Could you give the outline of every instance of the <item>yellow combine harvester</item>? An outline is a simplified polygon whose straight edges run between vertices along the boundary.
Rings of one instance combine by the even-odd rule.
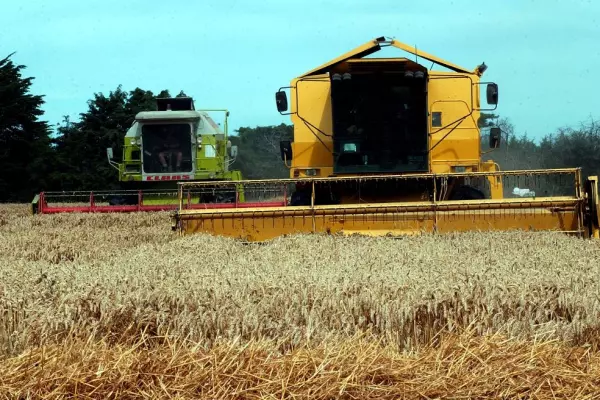
[[[290,179],[222,182],[217,189],[201,183],[179,183],[180,208],[173,215],[173,228],[183,233],[204,232],[252,241],[260,241],[286,234],[316,232],[377,235],[394,235],[475,230],[555,230],[587,237],[599,237],[599,224],[596,176],[583,182],[579,168],[546,170],[502,171],[494,161],[483,161],[483,155],[499,147],[502,135],[499,128],[489,129],[489,150],[483,150],[478,120],[482,111],[494,111],[498,102],[498,84],[480,81],[487,66],[483,63],[471,71],[392,39],[377,38],[298,77],[275,94],[278,112],[291,116],[294,127],[294,141],[281,143],[281,157],[290,170]],[[186,193],[191,190],[244,190],[246,198],[256,202],[279,199],[285,206],[195,210],[183,209]],[[413,58],[372,58],[366,57],[389,45],[412,54]],[[484,86],[488,109],[481,106],[480,92]],[[421,61],[441,66],[441,70],[428,69]],[[285,89],[289,89],[292,109],[288,112],[288,98]]]

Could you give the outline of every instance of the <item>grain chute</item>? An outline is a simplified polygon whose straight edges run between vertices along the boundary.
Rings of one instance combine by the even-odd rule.
[[[204,183],[179,182],[180,207],[173,215],[173,228],[183,233],[203,232],[228,236],[250,241],[260,241],[287,234],[315,232],[349,234],[394,235],[475,230],[554,230],[576,235],[598,237],[597,179],[593,176],[583,182],[580,169],[502,171],[494,161],[482,161],[481,133],[478,124],[481,111],[494,111],[498,103],[498,84],[480,80],[487,66],[483,63],[471,71],[391,39],[381,37],[371,41],[300,76],[275,94],[279,113],[291,116],[294,127],[294,141],[281,143],[282,160],[290,170],[290,179],[219,182],[216,190],[229,191],[242,188],[245,195],[257,202],[269,198],[269,206],[221,209],[185,209],[186,193],[191,190],[215,190]],[[395,47],[411,54],[416,58],[367,58],[383,47]],[[489,132],[490,152],[500,146],[501,131],[494,127]],[[428,69],[419,59],[442,66],[442,70]],[[479,97],[485,97],[489,107],[483,108]],[[287,90],[291,104],[289,113]],[[525,192],[513,188],[528,188]],[[479,95],[484,86],[485,96]]]

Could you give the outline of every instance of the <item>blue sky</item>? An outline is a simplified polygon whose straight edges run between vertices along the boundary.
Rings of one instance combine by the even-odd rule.
[[[165,87],[175,94],[182,89],[195,98],[197,108],[227,108],[231,110],[230,127],[278,124],[290,120],[276,112],[273,92],[295,77],[377,36],[390,36],[470,69],[484,61],[489,67],[484,77],[500,85],[500,102],[497,112],[514,122],[518,133],[527,132],[530,137],[537,137],[561,127],[600,117],[597,74],[600,69],[600,2],[589,1],[521,0],[487,1],[431,0],[427,2],[394,0],[368,1],[263,0],[259,1],[223,0],[187,1],[127,0],[24,0],[16,1],[0,0],[0,58],[16,50],[13,61],[27,66],[26,76],[35,76],[33,92],[45,95],[45,119],[54,125],[67,115],[74,119],[87,108],[86,102],[96,92],[108,93],[120,84],[127,90],[139,87],[157,92]],[[406,55],[398,50],[386,49],[377,55]]]

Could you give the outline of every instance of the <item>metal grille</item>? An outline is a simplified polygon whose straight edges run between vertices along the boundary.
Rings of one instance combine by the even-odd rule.
[[[270,180],[259,180],[239,182],[222,182],[217,185],[219,190],[235,188],[252,198],[263,190],[284,206],[234,208],[218,210],[194,210],[181,208],[174,216],[174,227],[182,232],[205,232],[242,238],[248,240],[262,240],[285,234],[304,232],[355,233],[383,235],[388,234],[411,234],[430,231],[441,232],[500,229],[553,230],[577,234],[584,234],[583,218],[584,198],[581,191],[580,169],[540,170],[439,174],[428,174]],[[476,196],[457,198],[455,189],[466,186],[479,190]],[[184,182],[179,187],[182,204],[184,191],[205,187],[205,183]],[[297,187],[305,191],[304,203],[295,205],[291,194]]]

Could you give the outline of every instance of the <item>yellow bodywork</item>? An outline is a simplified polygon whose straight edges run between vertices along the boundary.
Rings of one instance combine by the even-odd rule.
[[[480,132],[477,125],[480,114],[480,75],[475,71],[468,71],[450,63],[424,53],[416,52],[419,56],[434,60],[459,70],[449,72],[429,71],[428,96],[428,118],[429,146],[432,150],[429,154],[429,171],[433,173],[451,172],[453,167],[465,167],[466,171],[490,170],[489,167],[482,169]],[[332,112],[330,74],[336,72],[345,73],[351,65],[362,64],[387,63],[392,70],[395,64],[402,63],[417,64],[405,58],[377,59],[353,58],[379,46],[379,42],[374,40],[340,57],[293,80],[290,88],[291,110],[291,118],[294,126],[293,157],[290,167],[290,177],[306,176],[304,170],[317,168],[319,176],[332,176],[333,172]],[[432,126],[433,112],[442,112],[442,127]],[[403,49],[415,50],[393,39],[390,45]],[[331,65],[336,65],[328,73],[319,73]]]
[[[442,123],[450,126],[436,128],[431,126],[432,118],[428,118],[430,136],[428,145],[433,149],[429,155],[430,171],[436,173],[450,172],[453,167],[460,166],[473,171],[480,171],[481,153],[480,132],[477,126],[480,113],[462,99],[470,99],[472,94],[478,108],[479,98],[479,86],[475,84],[480,80],[476,75],[463,74],[459,77],[448,78],[440,73],[430,72],[431,79],[429,87],[429,109],[433,112],[442,112]],[[301,77],[292,83],[291,93],[294,130],[293,155],[290,174],[293,178],[295,170],[300,170],[299,176],[303,176],[303,169],[319,169],[319,176],[331,176],[333,172],[332,137],[328,133],[332,132],[330,84],[327,76],[315,76],[308,80]],[[451,134],[442,141],[440,140],[454,128]]]
[[[180,229],[188,233],[197,232],[210,233],[232,237],[248,241],[261,241],[287,234],[303,233],[362,234],[373,236],[396,236],[432,232],[444,233],[474,230],[488,231],[493,230],[552,230],[583,236],[584,230],[579,217],[580,209],[578,199],[565,198],[533,199],[482,200],[474,204],[468,201],[444,202],[433,204],[426,202],[414,202],[354,205],[280,207],[271,209],[221,210],[217,212],[213,210],[196,210],[184,213],[180,218]]]
[[[345,204],[222,209],[187,210],[182,207],[173,216],[173,229],[183,233],[207,233],[226,236],[248,241],[263,241],[279,236],[299,233],[360,234],[372,236],[387,236],[411,235],[429,232],[445,233],[474,230],[479,231],[500,230],[555,231],[583,237],[599,237],[597,203],[597,177],[590,177],[582,188],[580,184],[580,168],[570,169],[486,172],[452,174],[442,174],[348,177],[336,178],[336,182],[352,184],[363,182],[422,180],[442,183],[456,176],[485,179],[488,183],[498,178],[512,179],[524,179],[531,182],[557,176],[572,189],[570,195],[521,198],[470,200],[444,200],[444,185],[435,185],[436,196],[428,201],[376,202]],[[302,178],[298,179],[241,181],[237,183],[253,194],[260,191],[274,193],[273,185],[283,187],[291,183],[308,182],[314,192],[330,184],[331,178]],[[201,188],[206,183],[180,183],[180,193],[193,189]],[[225,190],[233,182],[222,182],[222,186]]]
[[[482,108],[480,94],[482,85],[481,77],[486,65],[468,70],[397,41],[377,38],[292,80],[290,87],[290,113],[294,128],[294,138],[291,144],[291,160],[281,154],[290,170],[290,179],[246,181],[223,183],[223,187],[234,185],[243,186],[246,193],[274,192],[273,187],[283,188],[279,192],[290,206],[201,210],[186,210],[181,207],[173,216],[173,228],[182,233],[202,232],[227,236],[249,241],[260,241],[295,233],[315,233],[380,235],[397,235],[474,230],[551,230],[588,237],[598,237],[597,179],[592,177],[583,182],[578,168],[554,170],[501,171],[494,161],[482,161],[481,138],[478,122]],[[336,171],[335,149],[334,108],[332,104],[332,77],[364,73],[410,71],[426,76],[426,138],[427,160],[418,162],[420,170],[402,172],[348,173]],[[458,199],[451,196],[454,189],[476,181],[484,187],[485,198]],[[406,58],[364,58],[385,46],[390,46],[412,53],[417,61]],[[530,197],[506,196],[506,188],[517,188],[524,183],[538,190]],[[294,204],[289,195],[295,188],[306,194],[302,204]],[[429,70],[418,62],[423,59],[441,65],[446,71]],[[180,183],[180,197],[185,191],[203,185],[198,183]]]

